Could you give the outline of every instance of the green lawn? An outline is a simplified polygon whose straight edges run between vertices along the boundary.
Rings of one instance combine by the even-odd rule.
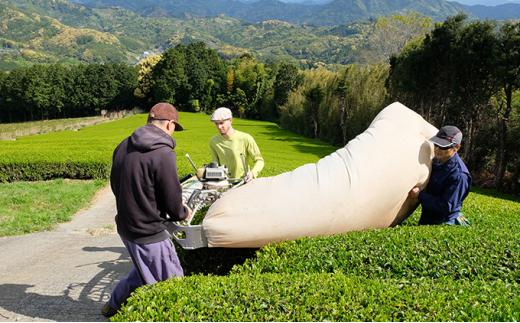
[[[41,182],[28,182],[0,183],[0,236],[16,235],[51,229],[58,223],[69,221],[74,213],[80,209],[87,206],[95,192],[107,182],[103,180],[91,180],[87,181],[69,180],[58,179],[56,180]]]

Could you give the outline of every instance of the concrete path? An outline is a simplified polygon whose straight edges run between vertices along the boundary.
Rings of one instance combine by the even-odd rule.
[[[0,321],[107,321],[100,313],[101,306],[108,300],[111,291],[117,281],[130,270],[131,261],[115,229],[114,218],[115,212],[115,200],[109,186],[99,191],[90,207],[77,213],[71,222],[59,226],[57,230],[13,237],[0,238]]]

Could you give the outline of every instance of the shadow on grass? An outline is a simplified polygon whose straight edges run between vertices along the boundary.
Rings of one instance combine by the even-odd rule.
[[[490,197],[498,198],[501,199],[520,203],[520,196],[516,196],[511,194],[500,192],[494,189],[483,188],[479,187],[472,187],[470,193],[474,193],[479,194]]]
[[[101,270],[91,279],[86,283],[70,283],[61,295],[47,295],[28,291],[32,288],[37,286],[26,284],[6,284],[0,285],[0,321],[5,320],[11,321],[20,319],[7,317],[2,313],[1,309],[38,320],[67,321],[71,322],[94,321],[107,321],[100,313],[101,308],[108,299],[112,289],[120,278],[130,270],[131,261],[124,247],[101,248],[95,247],[85,247],[82,251],[93,252],[104,252],[108,251],[120,254],[116,260],[95,263]],[[92,265],[87,264],[80,267]]]
[[[271,141],[279,141],[291,146],[295,148],[299,152],[314,155],[321,158],[331,153],[340,147],[334,147],[328,144],[317,139],[306,138],[302,136],[292,133],[286,130],[280,128],[274,125],[268,125],[268,126],[263,127],[269,131],[258,132],[262,135],[268,140]]]

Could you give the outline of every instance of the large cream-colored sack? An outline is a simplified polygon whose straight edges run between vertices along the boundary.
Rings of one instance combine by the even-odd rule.
[[[202,224],[210,247],[260,247],[270,242],[294,239],[306,236],[328,235],[357,230],[387,227],[398,223],[408,216],[413,204],[407,199],[408,193],[413,186],[426,184],[431,169],[432,145],[426,140],[435,135],[437,129],[424,120],[421,116],[399,103],[393,103],[378,114],[367,130],[349,142],[346,146],[323,158],[315,164],[306,164],[294,170],[277,176],[257,179],[241,187],[226,193],[210,207]]]

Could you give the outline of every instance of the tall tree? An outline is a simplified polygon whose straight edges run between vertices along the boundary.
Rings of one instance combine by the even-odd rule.
[[[138,85],[135,90],[134,95],[137,97],[142,99],[149,98],[150,92],[153,85],[152,71],[154,67],[160,60],[162,56],[159,54],[155,55],[150,55],[146,57],[139,61],[138,65],[139,69],[138,76]]]
[[[179,97],[185,96],[185,93],[181,93],[187,88],[188,78],[185,72],[186,58],[183,45],[177,45],[177,46],[164,52],[162,58],[155,66],[152,73],[153,82],[152,89],[152,101],[157,102],[163,101],[175,104],[177,103]]]
[[[478,21],[467,23],[465,15],[458,15],[447,19],[444,23],[438,24],[426,38],[420,43],[408,48],[400,55],[391,59],[391,71],[388,83],[395,98],[416,109],[430,121],[435,124],[440,125],[448,123],[459,125],[465,133],[464,156],[469,165],[473,167],[474,137],[478,130],[489,101],[496,89],[496,72],[497,40],[494,31],[494,24],[488,21]]]
[[[496,154],[495,185],[499,188],[503,186],[503,180],[509,158],[508,151],[506,144],[508,140],[508,127],[510,120],[512,109],[512,99],[514,91],[520,89],[520,22],[508,22],[501,27],[499,37],[498,62],[499,82],[505,97],[505,103],[502,108],[498,110],[498,144]]]
[[[324,96],[325,95],[324,90],[320,85],[316,85],[308,90],[304,94],[306,99],[305,110],[306,115],[308,119],[311,130],[311,134],[313,138],[318,138],[320,129],[319,110],[321,104]]]
[[[288,98],[289,93],[295,88],[300,85],[302,80],[302,76],[299,72],[298,68],[294,65],[289,63],[281,63],[278,68],[275,78],[274,85],[274,103],[279,107],[286,103]]]
[[[247,102],[243,112],[238,111],[241,117],[258,118],[260,114],[259,111],[259,105],[263,97],[267,90],[269,83],[269,73],[264,64],[257,61],[256,59],[249,55],[245,55],[233,61],[234,77],[234,90],[236,94],[239,88],[245,95]]]
[[[489,21],[476,21],[470,23],[461,30],[461,34],[451,50],[452,55],[450,65],[450,71],[452,75],[453,85],[451,89],[452,93],[450,99],[452,104],[447,118],[447,122],[463,125],[465,132],[464,157],[470,167],[475,166],[473,153],[475,147],[474,138],[479,129],[480,123],[485,112],[484,110],[489,108],[489,100],[496,91],[498,87],[496,76],[497,62],[497,38],[494,30],[496,25]]]

